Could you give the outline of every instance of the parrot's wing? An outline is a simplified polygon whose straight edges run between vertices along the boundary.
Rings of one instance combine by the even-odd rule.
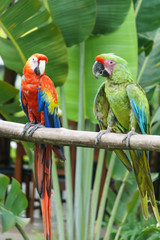
[[[109,105],[108,101],[106,97],[105,88],[105,82],[99,87],[101,88],[99,88],[94,100],[93,111],[94,114],[99,122],[99,125],[101,129],[106,129],[107,127],[107,118],[109,110]]]
[[[24,95],[22,91],[22,86],[20,89],[20,100],[21,106],[24,112],[25,113],[28,120],[29,122],[28,109],[28,105]]]
[[[58,104],[56,91],[53,83],[49,77],[45,75],[41,77],[39,86],[38,95],[38,112],[44,111],[45,125],[46,127],[59,128],[60,126],[60,122],[58,114]]]
[[[106,97],[105,88],[105,81],[100,87],[95,97],[94,102],[93,110],[94,114],[97,118],[99,122],[100,129],[106,129],[107,127],[107,119],[109,111],[109,103]],[[130,162],[126,154],[123,150],[115,150],[116,155],[117,155],[125,166],[130,172],[132,171],[132,167]],[[113,131],[117,130],[118,131],[120,132],[118,125],[118,123],[117,121],[113,127]]]
[[[151,177],[149,164],[148,160],[146,156],[146,152],[144,151],[138,151],[130,150],[130,154],[132,161],[134,169],[137,182],[139,189],[141,199],[143,214],[145,219],[149,218],[148,217],[148,198],[149,198],[151,205],[153,209],[154,214],[159,225],[160,225],[160,219],[158,210],[155,197],[154,189]]]
[[[156,218],[159,224],[160,224],[160,219],[157,206],[155,197],[154,190],[150,173],[149,163],[147,157],[147,153],[144,151],[138,151],[130,150],[130,154],[131,156],[134,169],[136,178],[139,188],[141,199],[142,204],[143,214],[146,219],[148,218],[148,196],[149,198]],[[149,107],[147,99],[145,93],[142,89],[138,84],[129,84],[126,89],[127,89],[127,93],[130,100],[131,106],[142,133],[144,134],[146,133],[150,133],[150,122]]]
[[[141,130],[142,134],[149,133],[150,133],[150,120],[149,107],[147,99],[145,93],[141,87],[137,84],[129,84],[126,88],[127,92],[130,102],[131,106],[137,121]]]

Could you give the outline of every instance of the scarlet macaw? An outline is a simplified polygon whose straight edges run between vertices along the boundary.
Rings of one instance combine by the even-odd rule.
[[[25,126],[23,133],[23,136],[32,125],[34,127],[28,132],[31,136],[38,127],[59,128],[60,126],[60,122],[58,114],[58,105],[57,94],[54,85],[52,81],[49,77],[45,75],[45,66],[48,60],[46,56],[38,53],[33,55],[29,58],[24,66],[20,92],[20,99],[22,108],[26,115],[29,122]],[[50,214],[51,200],[52,174],[52,149],[54,150],[60,159],[65,160],[63,152],[63,147],[53,146],[52,145],[36,144],[34,152],[35,174],[36,181],[36,185],[41,201],[42,215],[44,227],[45,240],[51,240],[51,218]]]

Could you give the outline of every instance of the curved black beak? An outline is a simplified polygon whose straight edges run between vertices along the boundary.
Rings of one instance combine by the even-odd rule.
[[[103,77],[109,77],[109,73],[106,71],[104,67],[100,62],[96,61],[95,62],[92,69],[93,74],[98,80],[98,75],[101,75]]]
[[[38,75],[42,76],[44,74],[45,70],[46,61],[44,60],[39,60],[37,67],[34,69],[35,74]]]
[[[39,62],[38,63],[38,64],[36,68],[35,67],[34,71],[36,75],[40,75]]]

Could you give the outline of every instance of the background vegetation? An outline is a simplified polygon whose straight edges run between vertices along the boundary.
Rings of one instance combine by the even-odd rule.
[[[46,73],[53,81],[57,88],[60,105],[63,112],[63,127],[68,127],[67,119],[78,122],[77,129],[94,131],[96,121],[93,115],[92,108],[95,94],[103,79],[96,80],[92,74],[92,66],[96,55],[103,53],[112,52],[126,59],[136,82],[140,83],[145,90],[151,107],[152,121],[152,134],[160,134],[159,78],[160,64],[160,17],[159,12],[160,0],[139,0],[135,1],[125,0],[114,0],[110,1],[100,0],[71,0],[67,1],[61,0],[22,0],[13,4],[11,0],[0,0],[0,53],[6,67],[21,75],[26,60],[35,52],[46,54],[48,58]],[[77,148],[76,159],[75,191],[73,196],[71,177],[70,155],[68,147],[65,151],[67,159],[65,166],[66,187],[67,193],[66,199],[67,211],[67,228],[64,227],[62,207],[55,161],[53,161],[53,183],[56,199],[56,212],[58,228],[58,239],[81,240],[100,239],[100,232],[102,225],[107,227],[103,239],[145,239],[156,239],[158,230],[155,225],[151,225],[151,219],[145,224],[140,214],[137,215],[139,203],[139,198],[133,174],[129,174],[112,152],[107,154],[107,165],[108,171],[98,213],[97,212],[101,175],[103,167],[103,160],[106,161],[104,150],[100,151],[93,185],[92,182],[94,149],[87,149]],[[0,85],[0,115],[7,120],[26,123],[26,119],[19,104],[19,91],[1,78]],[[28,144],[24,143],[25,149],[32,160],[32,153]],[[110,182],[114,181],[114,187],[110,188]],[[4,227],[2,220],[3,231],[9,230]],[[5,103],[14,98],[13,102]],[[3,205],[4,194],[1,201]],[[107,213],[104,218],[105,208]],[[0,213],[4,216],[0,207]],[[106,208],[106,198],[108,200]]]

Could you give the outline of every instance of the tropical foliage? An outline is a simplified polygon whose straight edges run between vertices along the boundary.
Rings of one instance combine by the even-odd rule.
[[[20,185],[13,177],[11,185],[9,188],[10,181],[9,177],[6,176],[2,174],[0,174],[0,214],[2,226],[2,232],[5,232],[9,230],[15,226],[21,231],[24,233],[22,229],[29,221],[29,219],[27,219],[21,216],[23,211],[27,208],[28,203],[25,195],[22,191],[20,187]]]
[[[145,89],[152,108],[152,133],[160,133],[159,83],[160,58],[159,37],[160,32],[159,9],[160,1],[139,0],[135,1],[125,0],[114,0],[110,1],[100,0],[71,0],[67,1],[61,0],[21,0],[12,5],[12,0],[0,1],[0,53],[6,66],[22,75],[24,63],[29,56],[36,52],[46,54],[48,58],[46,73],[54,82],[57,87],[61,106],[63,113],[63,127],[68,127],[67,119],[78,121],[78,130],[95,130],[95,121],[92,111],[94,97],[102,79],[97,80],[92,77],[92,66],[96,55],[107,52],[113,52],[127,60],[135,81],[139,82]],[[122,234],[129,240],[138,239],[136,233],[133,238],[125,224],[130,224],[130,220],[137,211],[139,204],[139,198],[133,174],[129,175],[119,160],[111,153],[107,154],[107,163],[108,171],[98,212],[98,197],[100,186],[102,169],[106,160],[104,150],[100,150],[94,181],[92,188],[93,170],[93,149],[86,149],[78,148],[76,158],[75,195],[73,196],[71,177],[70,154],[68,147],[65,151],[67,160],[65,164],[67,220],[67,227],[65,231],[58,179],[55,160],[53,160],[53,185],[55,193],[58,239],[81,240],[93,239],[100,240],[101,226],[108,226],[103,239],[123,239]],[[18,90],[0,80],[0,113],[7,120],[21,122],[26,121],[18,102]],[[146,236],[148,229],[140,225],[141,236]],[[158,231],[155,226],[148,226],[152,232]],[[114,182],[115,192],[109,187],[112,181]],[[109,215],[105,215],[105,223],[102,222],[105,209]],[[6,105],[5,102],[13,98],[13,102]],[[25,143],[25,148],[30,154],[28,145]],[[113,231],[113,224],[119,228]],[[106,208],[106,198],[108,203]]]

